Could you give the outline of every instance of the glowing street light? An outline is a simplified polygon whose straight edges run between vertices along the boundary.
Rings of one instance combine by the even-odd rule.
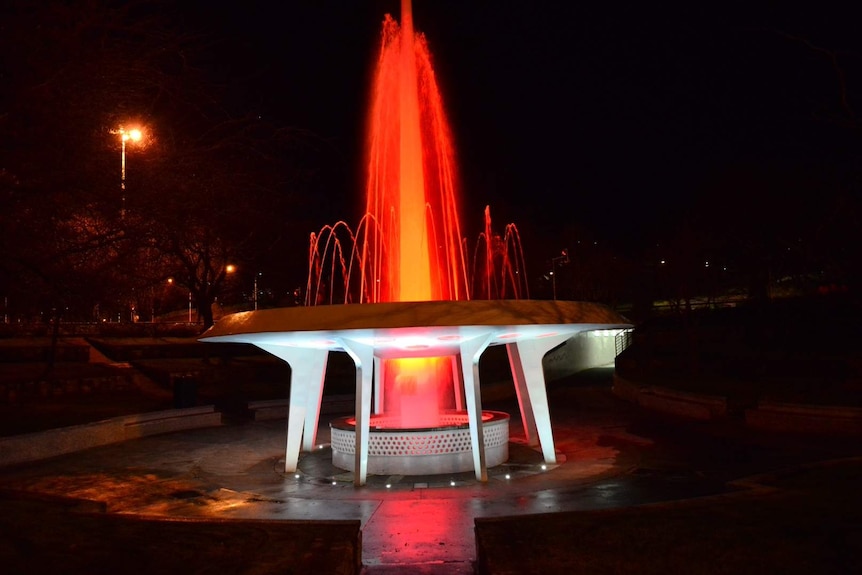
[[[118,129],[112,131],[112,134],[116,134],[120,135],[121,143],[121,199],[122,205],[120,213],[122,219],[125,214],[125,192],[126,142],[130,140],[133,142],[137,142],[141,140],[143,136],[141,129],[135,129],[125,130],[122,126]]]

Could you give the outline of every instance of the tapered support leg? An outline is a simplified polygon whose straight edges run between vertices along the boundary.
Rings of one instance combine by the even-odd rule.
[[[527,340],[517,342],[515,352],[510,357],[516,356],[520,364],[520,375],[516,374],[513,366],[513,377],[523,377],[526,394],[519,394],[519,403],[522,414],[527,411],[531,412],[536,428],[545,463],[556,463],[556,458],[545,381],[542,366],[542,359],[546,353],[569,338],[572,334],[562,334],[541,339]]]
[[[526,439],[529,445],[534,446],[539,446],[539,441],[535,419],[530,408],[526,379],[524,372],[520,354],[517,343],[506,344],[506,348],[512,373],[515,388],[522,422]]]
[[[384,411],[384,398],[383,375],[383,363],[382,359],[375,357],[373,361],[373,394],[374,398],[373,409],[373,413],[378,414],[382,414]]]
[[[462,411],[465,409],[464,405],[465,401],[464,396],[464,385],[462,373],[462,364],[460,355],[451,356],[451,365],[454,395],[455,399],[455,409],[458,411]]]
[[[460,343],[460,357],[470,432],[475,474],[477,480],[484,482],[488,480],[484,446],[484,436],[481,418],[482,410],[479,371],[479,361],[480,357],[492,339],[493,334],[489,333]]]
[[[365,344],[347,339],[341,339],[342,346],[355,363],[356,369],[355,433],[356,440],[355,449],[354,484],[360,486],[366,484],[368,464],[368,445],[370,433],[370,421],[372,386],[372,380],[374,361],[373,348]]]
[[[312,451],[316,438],[326,366],[329,352],[325,349],[302,349],[278,345],[258,344],[260,348],[287,362],[291,368],[290,395],[287,425],[287,444],[285,454],[285,472],[293,472],[297,469],[300,447],[306,451]]]

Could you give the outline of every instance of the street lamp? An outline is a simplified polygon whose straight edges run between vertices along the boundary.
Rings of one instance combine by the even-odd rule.
[[[556,270],[559,265],[563,265],[569,263],[569,258],[568,249],[563,249],[560,255],[551,259],[552,269],[550,273],[552,281],[553,300],[557,300],[556,287]]]
[[[122,205],[120,213],[122,219],[125,215],[125,182],[126,162],[125,158],[126,154],[126,142],[130,140],[134,142],[137,142],[141,140],[143,135],[140,129],[135,129],[125,130],[122,126],[118,129],[111,132],[120,135],[121,143],[121,199]]]
[[[262,272],[258,272],[254,278],[254,291],[253,298],[254,310],[257,311],[258,309],[258,302],[259,292],[258,283],[258,279],[262,274]]]

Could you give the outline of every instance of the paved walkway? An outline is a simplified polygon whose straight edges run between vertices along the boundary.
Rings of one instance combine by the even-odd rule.
[[[369,575],[394,573],[471,574],[476,556],[473,520],[479,518],[619,507],[714,494],[727,490],[727,481],[792,465],[856,454],[856,446],[835,441],[756,435],[732,422],[721,425],[675,421],[645,413],[615,398],[610,391],[610,371],[551,388],[552,419],[560,462],[543,470],[540,454],[524,445],[516,404],[510,401],[484,407],[512,413],[510,462],[491,471],[487,484],[476,482],[471,473],[428,477],[370,477],[368,486],[354,489],[351,475],[331,466],[327,425],[319,430],[319,451],[301,456],[299,477],[282,473],[285,421],[245,423],[145,438],[3,471],[1,488],[103,501],[108,512],[178,517],[314,520],[352,519],[361,521],[363,571]]]

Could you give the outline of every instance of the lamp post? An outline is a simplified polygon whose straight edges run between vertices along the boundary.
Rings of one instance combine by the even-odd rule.
[[[552,265],[552,269],[550,273],[552,281],[552,288],[553,300],[557,300],[556,287],[556,270],[559,265],[563,265],[568,263],[569,261],[568,249],[563,249],[560,256],[555,257],[551,259]]]
[[[253,300],[254,310],[257,311],[258,309],[258,300],[259,294],[258,279],[262,274],[262,272],[258,272],[254,278],[254,289]]]
[[[140,141],[142,137],[142,133],[140,129],[135,129],[125,130],[122,126],[118,129],[111,132],[120,135],[121,145],[121,209],[120,214],[122,219],[125,215],[125,184],[126,162],[126,142],[129,140],[136,142]]]

